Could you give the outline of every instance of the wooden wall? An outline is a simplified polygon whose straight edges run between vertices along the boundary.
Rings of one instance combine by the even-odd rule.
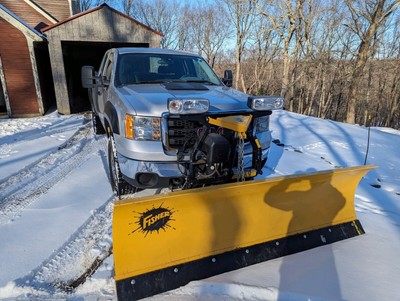
[[[43,15],[36,11],[30,6],[22,0],[0,0],[0,4],[1,4],[20,18],[26,23],[33,28],[34,28],[39,25],[39,24],[44,23],[48,25],[53,24],[51,21],[46,19]]]
[[[159,47],[161,36],[155,32],[122,14],[114,10],[107,6],[102,6],[87,13],[80,14],[80,16],[44,29],[44,32],[49,38],[50,43],[55,41],[81,41],[104,42],[119,42],[148,43],[152,47]]]
[[[51,68],[58,111],[63,114],[70,114],[73,101],[71,97],[71,83],[68,91],[67,79],[71,82],[71,74],[66,75],[66,70],[64,63],[63,44],[73,42],[80,50],[83,43],[93,43],[93,51],[100,51],[96,45],[102,44],[101,51],[107,45],[118,45],[144,47],[142,46],[158,47],[162,35],[104,4],[96,8],[55,24],[29,5],[23,0],[0,0],[0,3],[34,29],[38,25],[43,28],[43,23],[51,24],[43,30],[49,42],[48,47],[50,56]],[[4,76],[2,80],[5,84],[12,116],[34,115],[43,114],[47,107],[52,94],[51,91],[44,90],[43,73],[47,77],[50,72],[38,65],[46,62],[45,55],[41,47],[37,48],[38,43],[43,43],[43,38],[32,30],[28,28],[13,17],[3,12],[4,19],[0,18],[0,53],[2,64],[2,72]],[[50,14],[54,14],[55,18],[67,17],[68,0],[36,0],[37,4],[42,6]]]
[[[3,72],[5,77],[6,87],[9,99],[12,116],[32,115],[41,113],[39,109],[38,98],[35,86],[31,59],[27,40],[23,33],[1,18],[0,19],[0,54],[2,62]]]
[[[67,114],[71,113],[70,103],[73,101],[69,97],[70,93],[68,92],[67,81],[63,57],[63,53],[62,42],[76,42],[77,44],[81,42],[90,42],[97,43],[101,42],[114,43],[128,43],[140,45],[146,44],[150,47],[159,47],[161,35],[118,12],[103,4],[103,6],[85,13],[77,15],[77,17],[44,29],[49,41],[49,49],[57,103],[57,108],[60,113]]]
[[[69,1],[67,0],[33,0],[51,15],[59,21],[61,21],[70,17],[70,12]]]

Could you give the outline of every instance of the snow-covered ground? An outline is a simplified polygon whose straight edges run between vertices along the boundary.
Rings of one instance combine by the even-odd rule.
[[[25,119],[0,119],[0,300],[115,300],[112,256],[111,222],[113,196],[108,181],[106,143],[104,137],[94,137],[91,131],[89,116],[81,115],[60,116],[55,112],[42,117]],[[152,300],[277,300],[282,301],[333,300],[391,301],[400,299],[400,153],[400,132],[392,129],[372,128],[367,163],[377,165],[360,183],[355,198],[357,215],[366,231],[365,235],[198,281],[194,281],[181,288],[150,298]],[[274,139],[279,139],[281,145],[273,144],[263,177],[300,173],[311,169],[322,170],[363,164],[367,147],[368,128],[334,122],[281,111],[273,114],[271,125]],[[89,270],[96,271],[82,285],[78,279]],[[149,190],[140,192],[140,195],[155,193]]]

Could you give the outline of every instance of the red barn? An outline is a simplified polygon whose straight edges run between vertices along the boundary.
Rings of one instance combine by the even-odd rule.
[[[0,115],[15,117],[43,115],[51,105],[56,105],[59,113],[68,114],[85,110],[90,108],[87,92],[80,85],[80,69],[82,65],[89,64],[98,66],[105,51],[111,47],[127,46],[146,47],[158,47],[162,35],[148,27],[104,4],[91,10],[76,15],[74,9],[76,0],[0,0]]]
[[[16,117],[42,115],[54,100],[54,91],[49,60],[46,37],[40,33],[40,28],[57,23],[59,19],[67,18],[72,14],[69,1],[19,0],[0,0],[0,114]]]

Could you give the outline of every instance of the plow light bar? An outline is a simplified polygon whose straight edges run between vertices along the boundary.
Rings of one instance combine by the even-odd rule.
[[[204,113],[208,111],[209,107],[209,100],[205,99],[169,99],[168,102],[168,109],[170,113],[175,114],[183,114],[181,115],[190,114],[195,114]]]
[[[258,96],[256,97],[249,97],[248,100],[248,107],[256,111],[266,111],[273,110],[282,109],[284,102],[284,98],[279,96]]]

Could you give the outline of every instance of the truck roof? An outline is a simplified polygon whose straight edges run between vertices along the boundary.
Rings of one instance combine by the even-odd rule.
[[[191,52],[176,50],[157,48],[149,48],[129,47],[124,47],[122,48],[116,48],[119,54],[134,53],[143,53],[164,54],[181,55],[200,56],[196,54]]]

